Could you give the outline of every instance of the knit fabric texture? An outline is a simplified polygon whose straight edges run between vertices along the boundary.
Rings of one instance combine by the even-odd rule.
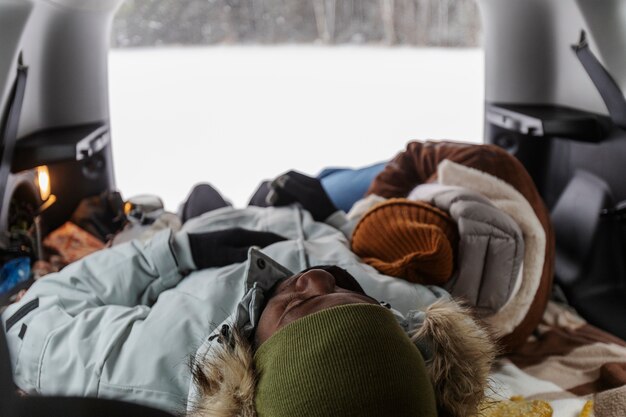
[[[402,198],[392,198],[375,206],[366,213],[356,226],[352,236],[352,250],[366,262],[384,274],[405,279],[411,282],[430,285],[443,285],[450,279],[454,268],[454,248],[458,243],[458,231],[455,223],[447,213],[431,205],[421,201],[413,201]]]
[[[380,416],[409,417],[433,417],[437,415],[433,389],[428,377],[422,356],[388,309],[373,304],[350,304],[327,309],[302,318],[284,327],[259,347],[255,355],[255,364],[259,378],[256,396],[256,409],[259,417],[325,417],[329,416],[358,417]]]

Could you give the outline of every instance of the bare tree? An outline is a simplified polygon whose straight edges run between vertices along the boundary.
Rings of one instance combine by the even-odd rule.
[[[336,0],[314,0],[313,4],[314,4],[315,15],[318,31],[318,36],[323,42],[330,43],[334,41],[335,31],[336,5]]]
[[[395,43],[396,38],[395,29],[395,0],[379,0],[384,31],[384,39],[387,44],[391,44]]]
[[[448,0],[438,0],[438,23],[439,43],[442,45],[448,45],[448,18],[449,4]]]

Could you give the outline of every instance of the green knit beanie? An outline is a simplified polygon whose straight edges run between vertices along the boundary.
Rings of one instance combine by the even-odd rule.
[[[434,393],[427,374],[422,356],[388,309],[374,304],[350,304],[324,310],[302,318],[284,327],[260,346],[255,355],[255,365],[259,376],[255,403],[258,417],[298,417],[359,416],[428,417],[437,416]]]

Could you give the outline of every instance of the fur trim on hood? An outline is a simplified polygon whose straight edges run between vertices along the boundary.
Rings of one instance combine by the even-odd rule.
[[[436,301],[425,310],[426,316],[423,325],[410,337],[416,344],[428,347],[432,356],[426,362],[426,368],[433,386],[440,415],[454,417],[467,417],[476,415],[487,385],[488,375],[496,354],[496,348],[487,332],[473,319],[469,310],[462,307],[454,301]],[[252,348],[247,340],[233,332],[232,344],[225,341],[217,342],[202,363],[192,363],[193,380],[197,387],[201,397],[188,407],[188,417],[256,417],[254,394],[256,381]]]
[[[426,318],[423,324],[412,336],[412,340],[420,345],[424,344],[429,347],[431,356],[425,363],[433,386],[439,411],[441,416],[467,417],[476,415],[488,384],[489,373],[497,353],[496,347],[487,331],[474,320],[469,309],[462,307],[457,302],[441,300],[434,303],[425,310]]]
[[[187,416],[192,417],[256,417],[255,403],[254,399],[256,384],[256,377],[254,369],[253,353],[249,342],[234,331],[232,337],[232,343],[228,343],[222,336],[213,344],[212,349],[203,362],[192,363],[192,377],[201,397],[188,406]]]

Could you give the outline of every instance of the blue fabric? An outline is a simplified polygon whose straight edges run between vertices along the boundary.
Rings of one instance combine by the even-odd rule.
[[[29,279],[31,267],[30,266],[30,258],[26,257],[18,257],[4,264],[4,265],[0,270],[0,295],[5,294],[19,284]]]
[[[354,203],[363,197],[376,175],[383,170],[387,162],[381,162],[376,164],[358,169],[344,168],[328,168],[323,170],[318,176],[325,190],[336,207],[346,212],[348,212]]]

